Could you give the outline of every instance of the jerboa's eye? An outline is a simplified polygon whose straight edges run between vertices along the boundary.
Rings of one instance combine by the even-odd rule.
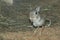
[[[34,13],[37,14],[37,13],[38,12]]]

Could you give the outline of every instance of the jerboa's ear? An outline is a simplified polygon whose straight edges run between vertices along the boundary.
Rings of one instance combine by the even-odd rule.
[[[39,12],[40,10],[40,6],[38,6],[37,8],[36,6],[36,11]]]

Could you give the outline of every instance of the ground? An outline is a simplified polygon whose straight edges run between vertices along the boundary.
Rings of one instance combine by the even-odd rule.
[[[1,8],[0,15],[0,40],[60,40],[60,0],[14,0],[14,4],[13,5],[9,5],[4,2],[0,1],[0,10]],[[50,19],[52,22],[51,26],[43,29],[41,28],[40,27],[34,36],[34,32],[35,28],[31,28],[27,26],[31,26],[31,25],[28,19],[29,19],[29,13],[32,7],[33,10],[36,6],[37,7],[38,6],[42,7],[41,8],[40,14],[47,19]]]

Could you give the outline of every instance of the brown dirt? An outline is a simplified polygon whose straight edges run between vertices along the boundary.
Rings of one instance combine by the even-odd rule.
[[[37,30],[39,30],[36,34],[36,36],[35,34],[34,36],[32,31],[20,32],[11,32],[1,33],[0,36],[1,36],[6,40],[60,40],[60,31],[59,27],[55,28],[44,28],[44,30],[43,30],[41,35],[39,35],[41,30],[41,28]]]

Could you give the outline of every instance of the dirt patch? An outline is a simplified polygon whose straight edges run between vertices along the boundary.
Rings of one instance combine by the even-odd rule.
[[[55,28],[44,28],[44,30],[43,30],[41,35],[39,35],[41,30],[41,28],[37,30],[39,30],[36,34],[36,36],[35,34],[34,36],[32,31],[20,32],[21,31],[17,32],[11,32],[1,33],[0,36],[7,40],[60,40],[60,32],[59,27]]]

